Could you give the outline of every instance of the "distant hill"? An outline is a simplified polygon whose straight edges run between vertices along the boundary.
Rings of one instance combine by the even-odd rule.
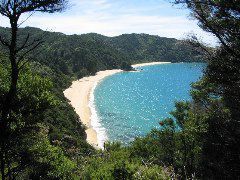
[[[190,48],[185,45],[183,41],[172,38],[161,37],[145,34],[124,34],[119,36],[111,38],[106,39],[105,42],[111,46],[122,52],[126,54],[132,62],[137,62],[160,61],[181,62],[200,61],[201,57],[194,51]]]
[[[49,67],[55,71],[73,77],[81,77],[89,74],[93,74],[97,71],[107,69],[121,68],[122,64],[130,64],[142,62],[161,61],[180,62],[201,61],[201,57],[198,52],[193,51],[192,49],[185,45],[183,41],[175,39],[156,36],[145,34],[125,34],[114,37],[108,37],[94,33],[79,35],[66,35],[62,33],[44,31],[37,28],[27,27],[20,30],[20,41],[23,41],[24,37],[29,33],[31,39],[43,37],[44,42],[40,48],[36,52],[33,56],[34,61],[41,63],[41,64]],[[0,28],[0,33],[5,34],[5,38],[9,36],[9,28]]]

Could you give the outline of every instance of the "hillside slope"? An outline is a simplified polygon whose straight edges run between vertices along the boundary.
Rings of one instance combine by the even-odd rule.
[[[81,77],[90,74],[94,74],[96,71],[108,69],[121,68],[122,64],[125,63],[130,64],[142,62],[162,61],[179,62],[201,61],[201,57],[198,52],[192,50],[192,49],[185,45],[183,41],[174,39],[144,34],[126,34],[114,37],[108,37],[94,33],[79,35],[67,35],[60,33],[44,31],[37,28],[27,27],[19,30],[20,37],[19,41],[23,41],[27,34],[31,34],[30,39],[43,38],[44,43],[42,45],[33,56],[34,60],[55,70],[71,77]],[[5,34],[5,38],[9,36],[9,28],[0,28],[0,33]]]

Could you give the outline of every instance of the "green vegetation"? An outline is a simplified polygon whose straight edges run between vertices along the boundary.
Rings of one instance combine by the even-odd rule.
[[[137,157],[133,156],[136,154],[128,147],[122,147],[120,143],[117,142],[113,143],[105,143],[105,151],[99,151],[93,156],[85,158],[85,164],[81,170],[82,173],[80,177],[83,179],[141,179],[170,179],[171,169],[167,168],[168,167],[163,168],[162,166],[155,165],[150,162],[144,162],[139,156]]]
[[[84,128],[79,124],[79,120],[72,109],[60,94],[61,90],[59,88],[63,86],[68,78],[64,77],[53,87],[52,80],[62,75],[54,72],[48,67],[43,66],[36,62],[29,63],[31,58],[30,54],[41,44],[41,39],[30,40],[28,35],[23,39],[19,35],[18,22],[19,18],[23,13],[36,11],[54,13],[52,12],[61,11],[65,3],[63,0],[54,0],[50,1],[2,1],[0,5],[0,14],[10,19],[11,33],[5,36],[1,36],[0,40],[3,46],[0,61],[0,159],[1,179],[37,179],[41,178],[46,179],[54,179],[59,178],[64,179],[73,178],[77,163],[72,160],[80,153],[85,154],[90,152],[94,149],[86,143]]]
[[[183,41],[144,34],[127,34],[115,37],[108,37],[93,33],[81,35],[66,35],[61,33],[47,32],[37,28],[27,27],[19,30],[19,41],[23,41],[28,34],[30,34],[29,40],[42,39],[43,43],[38,49],[38,51],[31,54],[31,58],[32,60],[48,67],[58,74],[62,74],[69,77],[75,77],[80,78],[87,75],[91,75],[100,70],[113,69],[118,69],[122,68],[126,70],[130,70],[130,65],[135,63],[159,61],[182,62],[201,61],[203,55],[189,46]],[[10,32],[8,28],[0,28],[0,34],[4,34],[5,37],[8,37]]]
[[[240,91],[239,80],[240,76],[239,71],[240,65],[239,61],[240,53],[239,49],[240,43],[239,27],[240,23],[240,17],[239,19],[240,9],[239,4],[235,1],[217,0],[219,1],[205,1],[191,0],[189,1],[181,0],[175,2],[178,4],[182,4],[190,9],[194,18],[198,20],[200,27],[216,36],[220,43],[220,47],[213,51],[206,50],[197,42],[191,42],[197,47],[203,49],[206,53],[206,58],[208,61],[208,66],[206,70],[205,75],[200,81],[193,85],[193,89],[192,94],[193,100],[187,107],[186,112],[187,114],[186,119],[190,118],[194,123],[194,119],[198,120],[199,128],[190,125],[199,132],[190,134],[195,137],[200,137],[199,141],[200,145],[200,163],[197,171],[192,171],[191,174],[196,173],[197,177],[205,179],[240,179],[240,168],[239,163],[240,158],[239,139],[240,135],[239,131],[240,111]],[[202,132],[200,127],[206,127],[206,130]],[[182,110],[177,110],[179,114],[183,114]]]
[[[240,43],[240,9],[238,1],[217,0],[219,1],[177,0],[176,4],[182,4],[191,10],[193,17],[199,21],[199,25],[205,30],[214,34],[219,39],[220,45],[217,49],[208,49],[198,42],[190,41],[196,49],[192,49],[182,41],[143,34],[137,34],[123,35],[111,38],[96,34],[75,35],[69,36],[59,33],[45,32],[36,28],[30,28],[18,29],[18,18],[22,13],[35,11],[54,12],[63,9],[63,1],[21,1],[24,7],[10,11],[4,8],[13,8],[16,4],[11,1],[1,1],[1,14],[11,19],[11,34],[8,28],[0,28],[2,46],[0,56],[0,157],[1,179],[240,179],[240,148],[239,144],[240,134],[240,70],[240,53],[239,49]],[[177,102],[175,111],[171,112],[172,118],[168,118],[158,123],[162,130],[153,129],[146,137],[136,138],[129,146],[125,147],[118,142],[106,143],[103,151],[94,149],[85,141],[86,135],[77,115],[64,97],[62,91],[69,86],[72,80],[87,75],[93,74],[99,70],[118,68],[131,70],[130,64],[138,62],[157,61],[161,60],[173,62],[199,60],[204,58],[208,60],[208,64],[204,77],[192,85],[192,102]]]
[[[131,66],[131,64],[126,62],[122,62],[121,67],[122,70],[127,71],[131,71],[135,69]]]
[[[60,148],[52,146],[49,140],[48,135],[49,127],[42,123],[42,116],[44,116],[44,111],[48,108],[50,109],[59,103],[54,94],[49,91],[51,89],[52,85],[51,81],[47,78],[43,78],[38,75],[32,73],[29,67],[23,69],[24,73],[19,74],[18,84],[17,88],[18,90],[14,101],[14,105],[9,115],[9,121],[5,130],[5,144],[4,161],[6,165],[5,170],[5,176],[11,179],[17,177],[25,178],[29,176],[35,176],[36,172],[38,172],[38,176],[50,177],[55,176],[66,176],[66,173],[70,173],[74,167],[74,163],[72,162],[65,156]],[[3,67],[1,62],[0,72],[1,86],[0,85],[1,100],[4,100],[4,95],[8,90],[10,82],[9,79],[9,66],[6,64],[7,68]],[[4,104],[1,101],[1,109]],[[64,171],[59,170],[63,167]],[[3,152],[3,147],[1,147],[1,151]]]

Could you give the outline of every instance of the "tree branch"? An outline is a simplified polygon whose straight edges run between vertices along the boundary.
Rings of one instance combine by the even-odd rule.
[[[29,32],[24,42],[21,47],[16,50],[16,54],[17,53],[23,49],[24,49],[29,39],[30,35]]]
[[[18,28],[19,27],[24,23],[32,16],[34,16],[32,15],[36,12],[32,12],[27,18],[20,23],[18,24]]]
[[[24,59],[26,55],[38,47],[43,43],[43,41],[39,41],[38,43],[31,48],[29,49],[21,55],[18,59],[17,65],[18,63],[18,66],[20,62]],[[19,69],[22,67],[18,68]]]
[[[8,47],[9,48],[10,48],[10,44],[5,40],[1,37],[3,36],[0,36],[0,41],[3,45]]]

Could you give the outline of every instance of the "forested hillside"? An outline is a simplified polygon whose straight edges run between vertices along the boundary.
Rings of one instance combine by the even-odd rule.
[[[130,64],[142,62],[163,61],[179,62],[200,61],[202,58],[199,53],[193,50],[182,41],[170,38],[166,38],[144,34],[126,34],[115,37],[108,37],[93,33],[78,35],[67,35],[60,33],[43,31],[43,30],[37,28],[28,27],[19,30],[19,41],[23,41],[20,37],[26,37],[28,33],[32,35],[28,39],[42,39],[43,43],[41,47],[39,47],[37,53],[34,53],[33,60],[49,67],[57,72],[60,72],[66,75],[74,76],[79,78],[86,75],[95,73],[96,71],[108,69],[121,68],[124,63]],[[1,28],[0,33],[9,36],[9,28]]]
[[[144,62],[159,61],[182,62],[200,61],[202,57],[197,52],[192,49],[183,41],[178,40],[173,38],[168,38],[156,36],[145,34],[124,34],[119,36],[105,39],[106,43],[115,48],[121,52],[125,53],[130,61],[131,62]]]

